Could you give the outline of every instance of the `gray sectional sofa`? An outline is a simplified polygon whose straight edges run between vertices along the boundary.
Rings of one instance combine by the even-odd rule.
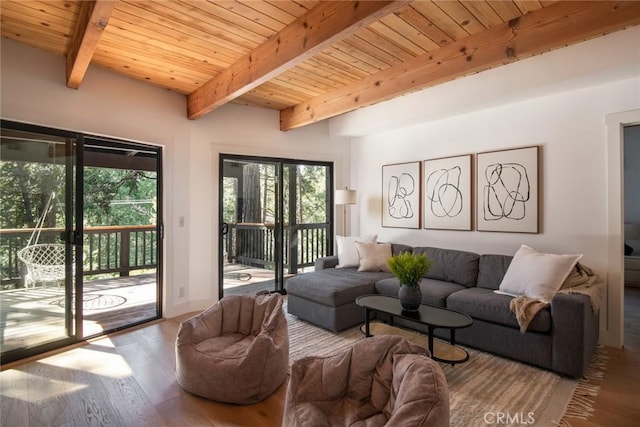
[[[599,328],[598,314],[593,312],[588,296],[580,294],[556,294],[548,307],[539,312],[530,324],[526,333],[521,333],[515,316],[508,306],[513,297],[496,293],[513,257],[502,255],[481,255],[469,252],[431,247],[413,247],[392,243],[392,254],[409,251],[426,253],[435,263],[420,284],[423,295],[422,303],[449,308],[466,313],[474,319],[473,326],[456,331],[456,339],[458,343],[578,378],[583,376],[597,344]],[[332,331],[339,331],[364,322],[364,310],[354,303],[359,295],[378,294],[397,296],[399,282],[390,272],[358,272],[356,268],[334,268],[338,263],[337,255],[316,260],[315,271],[289,278],[286,283],[288,298],[288,313]],[[436,330],[436,335],[447,339],[448,330]],[[421,325],[413,324],[416,329]]]

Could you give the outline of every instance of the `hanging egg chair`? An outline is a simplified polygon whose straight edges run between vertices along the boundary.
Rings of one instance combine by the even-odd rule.
[[[18,253],[18,258],[27,266],[27,273],[25,276],[25,288],[33,286],[37,283],[58,282],[58,286],[65,277],[65,244],[51,243],[46,243],[38,244],[39,237],[46,217],[51,208],[52,201],[55,197],[55,192],[52,192],[25,248],[21,249]]]

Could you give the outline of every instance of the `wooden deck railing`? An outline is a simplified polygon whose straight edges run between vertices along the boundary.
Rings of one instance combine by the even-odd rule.
[[[156,226],[152,225],[134,226],[88,227],[84,229],[83,273],[87,276],[105,273],[115,273],[127,277],[132,270],[149,269],[157,267],[156,248],[158,242]],[[229,232],[224,238],[223,244],[229,261],[269,269],[275,269],[275,228],[271,225],[242,223],[229,225]],[[285,268],[288,274],[296,274],[300,268],[313,266],[316,259],[330,254],[328,241],[329,223],[286,225],[283,246],[285,250],[284,257]],[[26,246],[34,229],[2,229],[0,233],[0,274],[2,287],[11,285],[22,287],[25,265],[18,259],[17,253]],[[59,243],[62,229],[43,229],[38,243]]]
[[[240,223],[238,224],[229,224],[228,232],[224,237],[223,245],[229,262],[237,262],[262,268],[273,269],[275,265],[275,225]],[[313,223],[315,224],[284,225],[284,260],[285,268],[289,274],[296,274],[300,268],[312,266],[317,258],[325,256],[330,253],[328,241],[329,224],[323,223]]]
[[[107,273],[117,273],[121,276],[128,276],[130,272],[134,270],[155,268],[157,264],[156,254],[157,234],[155,225],[88,227],[84,229],[84,243],[83,271],[86,276]],[[1,268],[0,273],[3,286],[14,284],[17,288],[22,286],[25,266],[18,258],[18,252],[27,245],[33,229],[1,229],[0,234],[0,254]],[[50,228],[42,229],[38,243],[60,243],[60,234],[64,229]]]
[[[84,228],[84,255],[85,274],[118,273],[122,276],[128,276],[132,270],[156,268],[157,264],[157,234],[155,224],[147,226],[120,226],[93,228]]]

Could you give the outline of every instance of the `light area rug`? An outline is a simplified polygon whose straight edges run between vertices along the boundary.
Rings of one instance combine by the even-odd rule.
[[[579,382],[545,370],[483,352],[467,348],[470,356],[469,361],[455,365],[440,363],[449,385],[451,426],[520,426],[525,425],[548,426],[570,425],[562,418],[566,410],[574,416],[588,416],[589,404],[597,390],[587,386],[588,393],[571,400]],[[294,361],[306,356],[324,356],[346,350],[358,340],[365,339],[357,326],[338,333],[334,333],[312,325],[288,314],[290,340],[290,359]],[[371,327],[373,335],[388,333],[400,335],[419,345],[427,347],[427,337],[419,333],[374,322]]]

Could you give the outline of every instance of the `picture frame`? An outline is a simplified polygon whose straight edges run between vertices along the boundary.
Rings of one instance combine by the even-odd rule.
[[[382,165],[382,227],[389,227],[417,229],[421,228],[421,161],[403,163],[386,165]]]
[[[473,154],[463,155],[436,159],[424,160],[423,171],[424,180],[423,211],[423,228],[428,229],[437,229],[471,231],[473,227],[473,175],[472,170]]]
[[[521,233],[539,233],[539,146],[531,146],[504,150],[478,153],[476,164],[477,201],[476,226],[478,231],[512,232]]]

